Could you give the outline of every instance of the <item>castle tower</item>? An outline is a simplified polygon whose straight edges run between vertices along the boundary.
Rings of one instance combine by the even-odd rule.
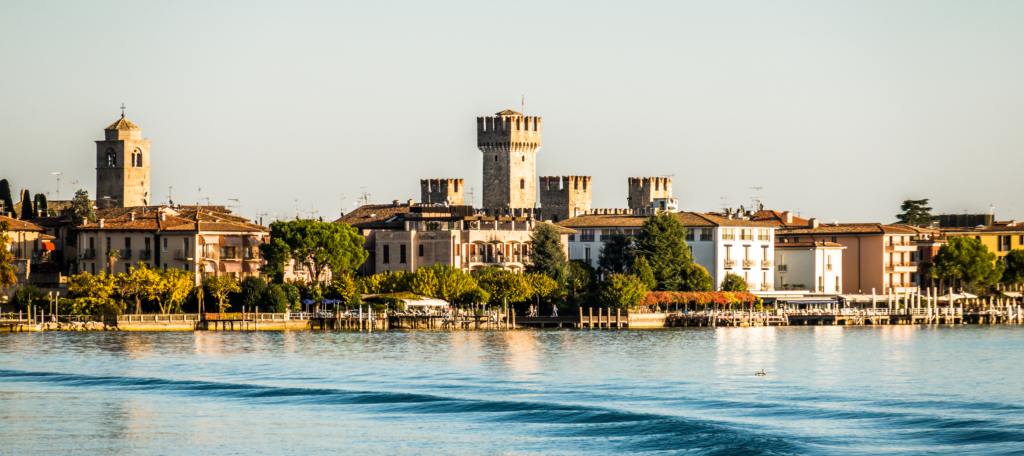
[[[591,176],[543,176],[539,178],[542,220],[548,220],[556,222],[587,213],[591,208]]]
[[[463,179],[420,179],[421,191],[421,204],[435,204],[448,202],[449,205],[464,205],[464,196]]]
[[[521,113],[506,109],[494,116],[477,117],[478,147],[483,154],[483,208],[494,214],[503,215],[513,215],[525,213],[516,209],[534,209],[536,201],[535,155],[541,146],[541,118],[524,116]]]
[[[142,139],[140,128],[127,120],[123,113],[120,119],[105,129],[105,140],[97,141],[96,193],[93,197],[99,207],[118,207],[145,206],[150,204],[150,141]]]
[[[629,177],[628,207],[632,209],[651,207],[650,206],[654,199],[668,198],[672,198],[672,179],[663,177]]]

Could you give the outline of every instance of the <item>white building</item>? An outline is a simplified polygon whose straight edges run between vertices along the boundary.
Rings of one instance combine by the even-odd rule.
[[[775,287],[780,290],[793,289],[800,289],[813,292],[835,294],[842,293],[842,254],[845,247],[837,243],[823,241],[815,242],[787,242],[784,238],[775,242]]]
[[[747,281],[749,290],[773,290],[775,274],[773,263],[774,257],[774,224],[692,212],[680,212],[675,214],[687,229],[686,240],[695,262],[705,268],[711,274],[717,289],[728,272],[742,276]],[[595,209],[589,214],[572,218],[559,223],[557,225],[577,230],[579,234],[569,235],[569,260],[583,260],[596,267],[604,244],[616,231],[633,236],[639,235],[642,225],[649,215],[637,215],[634,211],[626,209]],[[645,210],[636,212],[649,213]]]

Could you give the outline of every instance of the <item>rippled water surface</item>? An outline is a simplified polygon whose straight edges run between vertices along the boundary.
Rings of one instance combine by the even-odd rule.
[[[439,454],[1024,454],[1024,326],[888,327],[808,327],[609,331],[531,330],[508,332],[389,332],[1,333],[0,341],[0,453],[15,454]],[[764,368],[768,377],[752,375]]]

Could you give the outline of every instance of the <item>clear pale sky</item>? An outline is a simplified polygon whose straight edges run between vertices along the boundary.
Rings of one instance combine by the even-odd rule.
[[[162,202],[170,186],[176,203],[194,204],[201,193],[217,205],[239,198],[243,216],[294,217],[295,206],[333,221],[343,203],[349,211],[363,186],[377,203],[419,198],[419,178],[464,178],[480,203],[481,154],[475,147],[475,117],[519,107],[525,93],[527,114],[544,117],[543,147],[538,154],[538,175],[593,175],[595,207],[625,207],[627,177],[674,174],[674,191],[685,211],[718,211],[725,196],[733,207],[750,204],[756,186],[766,207],[842,222],[892,222],[903,198],[930,198],[936,212],[987,212],[994,203],[997,218],[1024,220],[1024,1],[694,2],[526,2],[254,2],[88,2],[2,1],[0,5],[0,173],[15,189],[56,192],[55,170],[95,196],[95,141],[119,116],[121,103],[152,144],[152,193]],[[69,197],[71,184],[61,184],[61,199]]]

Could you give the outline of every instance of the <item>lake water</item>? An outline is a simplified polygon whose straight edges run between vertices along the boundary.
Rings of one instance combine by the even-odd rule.
[[[594,330],[523,330],[511,332],[175,332],[159,333],[65,332],[0,334],[0,429],[2,454],[465,454],[1024,454],[1024,326],[891,326],[887,327],[800,327],[606,331]],[[767,377],[752,375],[763,368]]]

